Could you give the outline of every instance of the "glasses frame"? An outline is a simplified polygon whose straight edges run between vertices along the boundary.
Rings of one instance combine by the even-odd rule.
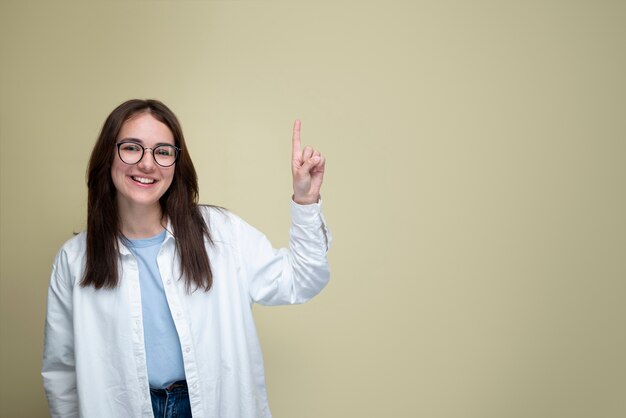
[[[143,158],[146,150],[150,150],[153,159],[155,163],[159,166],[164,168],[173,166],[177,162],[180,152],[182,149],[174,145],[166,144],[160,144],[153,148],[149,147],[143,147],[140,143],[130,140],[125,140],[115,144],[117,151],[118,156],[123,163],[129,165],[135,165],[139,163]],[[140,158],[134,163],[129,163],[124,160],[121,155],[121,146],[125,144],[131,144],[141,147],[142,151]],[[153,150],[164,146],[173,147],[175,151],[175,157],[173,162],[169,165],[164,165],[158,162],[156,158]]]

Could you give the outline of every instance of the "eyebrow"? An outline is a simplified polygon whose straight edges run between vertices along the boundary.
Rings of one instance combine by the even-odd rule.
[[[128,138],[122,138],[118,140],[118,143],[127,142],[133,142],[138,143],[142,145],[144,144],[144,141],[140,139],[131,137],[126,137]],[[176,146],[175,144],[164,142],[159,142],[154,145],[154,147],[162,146],[160,145]]]

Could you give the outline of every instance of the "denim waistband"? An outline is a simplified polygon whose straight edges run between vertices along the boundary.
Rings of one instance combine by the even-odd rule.
[[[150,391],[154,393],[166,393],[166,392],[170,393],[178,391],[178,392],[183,391],[187,391],[187,384],[186,380],[182,380],[175,382],[168,386],[168,387],[160,389],[158,388],[150,388]]]

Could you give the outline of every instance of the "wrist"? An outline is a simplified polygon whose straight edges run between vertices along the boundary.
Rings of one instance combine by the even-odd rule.
[[[315,204],[319,202],[320,196],[319,194],[312,196],[298,196],[294,195],[292,195],[292,200],[296,203],[300,205],[306,205]]]

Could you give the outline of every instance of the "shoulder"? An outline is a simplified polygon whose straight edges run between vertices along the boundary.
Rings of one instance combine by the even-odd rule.
[[[245,237],[253,228],[244,220],[236,214],[229,210],[218,206],[201,205],[200,208],[203,218],[208,226],[211,236],[214,241],[230,242],[240,240],[236,237],[243,235]]]
[[[200,212],[204,221],[208,227],[212,240],[223,241],[230,241],[237,227],[239,220],[239,218],[230,211],[222,207],[211,205],[199,205]]]
[[[212,205],[200,205],[199,207],[203,218],[211,230],[216,229],[229,228],[236,227],[242,220],[241,218],[226,208]]]
[[[57,254],[56,260],[58,261],[63,260],[70,263],[76,261],[77,258],[82,259],[86,251],[86,232],[84,231],[67,240],[62,246]]]
[[[86,232],[83,231],[65,242],[58,251],[53,264],[52,275],[52,281],[57,280],[63,282],[67,285],[73,285],[81,278],[85,263],[86,257]]]

